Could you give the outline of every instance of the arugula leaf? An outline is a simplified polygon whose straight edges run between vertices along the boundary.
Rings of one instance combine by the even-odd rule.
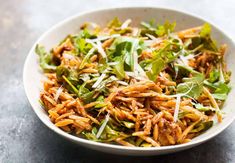
[[[219,82],[219,83],[215,85],[217,86],[216,89],[212,95],[215,99],[224,100],[226,100],[227,96],[231,89],[229,86],[224,83]]]
[[[94,101],[94,99],[92,98],[95,93],[95,91],[91,91],[87,88],[84,86],[86,86],[86,82],[80,86],[78,92],[77,93],[79,97],[80,98],[84,101],[82,102],[88,103]]]
[[[37,45],[36,44],[35,52],[39,55],[39,59],[40,67],[44,70],[42,71],[48,72],[46,71],[52,72],[56,70],[56,66],[53,62],[53,58],[52,54],[46,52],[45,48],[43,46]]]
[[[208,50],[216,51],[217,53],[218,49],[216,45],[215,41],[212,40],[210,36],[211,32],[211,26],[207,23],[205,23],[202,28],[199,34],[200,34],[201,40],[204,48]]]
[[[179,44],[173,42],[173,39],[171,42],[167,42],[164,44],[166,44],[164,48],[163,48],[158,51],[154,51],[153,54],[153,58],[151,59],[145,60],[140,63],[141,66],[147,71],[146,74],[149,78],[151,80],[155,81],[157,77],[158,74],[165,68],[167,64],[173,61],[177,58],[180,53],[182,49]],[[172,48],[173,48],[172,44],[173,45],[177,46],[178,50],[175,52],[174,53]]]
[[[172,24],[167,21],[163,24],[165,25],[161,25],[157,26],[156,33],[158,36],[168,35],[166,34],[173,32],[176,25],[175,21],[173,24],[172,22]]]
[[[124,65],[124,61],[125,61],[123,56],[120,56],[115,58],[115,62],[117,62],[116,66],[115,64],[114,67],[113,72],[121,81],[125,76]]]
[[[175,21],[173,24],[172,22],[172,24],[167,21],[162,25],[160,25],[156,26],[154,21],[150,21],[149,23],[143,22],[141,22],[141,25],[146,29],[141,30],[141,35],[150,34],[154,36],[160,37],[168,34],[169,32],[173,32],[176,25]]]
[[[191,133],[202,132],[208,130],[209,128],[213,126],[213,121],[209,121],[205,122],[202,122],[196,125],[195,125],[194,129],[189,132]]]
[[[214,69],[214,70],[210,72],[208,81],[212,83],[213,83],[219,80],[220,74],[220,72],[216,69]]]
[[[192,77],[190,78],[183,78],[183,83],[178,84],[176,92],[179,93],[183,94],[187,93],[187,95],[193,98],[195,98],[199,97],[203,90],[203,82],[205,78],[204,75],[198,72],[193,70],[193,69],[185,67],[186,66],[181,66],[181,68],[183,68],[188,71],[192,74]]]
[[[78,35],[72,37],[72,39],[73,41],[78,54],[86,54],[92,47],[92,45],[86,42],[85,39],[89,39],[96,38],[97,36],[90,33],[89,32],[87,29],[83,29],[85,30],[80,31]]]
[[[206,37],[210,36],[211,30],[211,26],[207,23],[205,23],[202,28],[199,34],[200,34],[201,37]]]
[[[69,85],[72,89],[74,93],[78,94],[78,91],[76,87],[70,82],[68,78],[66,78],[63,74],[62,78],[66,81],[66,83],[70,84]]]
[[[133,38],[123,37],[119,37],[115,39],[115,40],[107,51],[108,56],[111,61],[116,62],[117,62],[117,64],[113,66],[113,72],[121,81],[125,76],[125,70],[128,71],[133,71],[134,69],[134,52],[139,50],[137,49],[142,47],[139,46],[139,42],[140,43],[137,39]]]
[[[120,132],[113,129],[108,125],[106,125],[105,128],[100,137],[100,139],[108,141],[110,141],[114,140],[120,136],[122,134]]]
[[[133,128],[134,128],[135,124],[132,122],[125,121],[121,121],[121,122],[125,127],[130,129]]]
[[[227,96],[231,89],[231,87],[230,87],[226,84],[221,82],[211,83],[210,82],[206,80],[205,82],[204,80],[204,84],[208,86],[212,89],[213,92],[212,95],[215,99],[222,100],[226,100]]]
[[[109,27],[107,28],[120,27],[122,24],[118,18],[119,17],[115,17],[114,19],[109,22],[107,26]]]
[[[158,74],[164,69],[166,65],[165,61],[161,58],[159,58],[155,60],[149,64],[148,63],[148,68],[150,68],[150,70],[146,72],[146,74],[150,80],[155,81],[157,77]]]
[[[193,103],[193,104],[197,110],[202,111],[200,112],[212,111],[210,110],[214,111],[213,108],[209,107],[206,107],[199,103]]]
[[[78,76],[78,72],[76,70],[72,69],[69,68],[64,65],[59,65],[61,66],[57,66],[56,70],[56,74],[57,78],[59,81],[63,81],[63,77],[64,75],[67,79],[68,78],[69,81],[73,83],[71,84],[77,84],[79,75]]]
[[[139,45],[139,41],[137,39],[133,38],[123,37],[118,37],[120,38],[116,38],[114,42],[112,44],[108,51],[110,59],[112,59],[118,56],[124,56],[126,67],[127,65],[127,70],[132,70],[133,72],[134,66],[134,60],[133,55],[134,51],[138,50],[138,48],[142,48]]]
[[[97,132],[98,132],[96,127],[93,127],[91,132],[89,131],[83,131],[82,134],[89,140],[96,141],[100,141],[99,138],[98,140],[96,136]]]

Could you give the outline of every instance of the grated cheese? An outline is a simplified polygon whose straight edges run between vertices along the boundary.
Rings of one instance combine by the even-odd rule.
[[[121,29],[124,29],[128,27],[128,25],[133,21],[131,19],[127,19],[121,26]]]
[[[54,95],[54,100],[57,101],[59,97],[63,90],[63,87],[61,85],[56,92],[55,97]]]
[[[178,95],[176,98],[176,103],[174,113],[174,122],[177,122],[178,118],[179,111],[180,105],[181,95]]]
[[[103,123],[99,129],[97,133],[96,138],[98,139],[104,130],[106,125],[107,125],[107,121],[108,122],[110,117],[109,113],[108,113],[105,118],[105,119]]]
[[[105,77],[106,75],[107,74],[103,73],[101,75],[97,80],[92,86],[92,88],[97,88]]]

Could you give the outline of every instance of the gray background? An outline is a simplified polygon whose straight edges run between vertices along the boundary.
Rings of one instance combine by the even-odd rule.
[[[235,27],[234,19],[235,13],[235,2],[231,0],[176,0],[172,1],[164,0],[160,1],[156,0],[152,1],[147,0],[143,1],[135,0],[86,0],[71,1],[67,0],[62,1],[54,0],[49,1],[45,0],[36,1],[30,0],[10,0],[6,1],[2,0],[0,2],[0,90],[1,94],[0,99],[0,162],[57,162],[105,162],[109,161],[118,162],[141,162],[145,161],[152,162],[172,162],[176,163],[181,162],[235,162],[235,123],[228,127],[225,131],[215,138],[199,146],[189,150],[169,155],[149,157],[132,157],[112,155],[90,150],[73,144],[65,140],[45,127],[32,110],[26,98],[22,82],[22,72],[24,61],[29,50],[37,38],[54,24],[70,16],[80,12],[98,8],[130,5],[133,6],[165,6],[190,12],[201,16],[214,23],[221,28],[235,40]]]

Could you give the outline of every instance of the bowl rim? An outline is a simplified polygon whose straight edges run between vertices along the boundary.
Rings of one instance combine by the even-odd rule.
[[[38,117],[44,124],[46,126],[53,131],[67,139],[69,139],[75,142],[90,145],[99,147],[110,148],[118,150],[144,151],[160,151],[181,149],[198,145],[216,136],[226,129],[233,122],[235,118],[235,115],[231,117],[228,121],[215,132],[200,139],[188,142],[189,143],[166,146],[156,147],[130,147],[118,145],[99,142],[97,142],[90,140],[78,137],[75,136],[65,132],[54,125],[50,125],[47,121],[47,120],[40,116],[40,109],[34,107],[34,104],[29,95],[29,90],[26,85],[27,83],[27,72],[26,68],[29,63],[29,59],[32,54],[34,51],[36,44],[39,42],[47,35],[52,31],[61,26],[77,18],[78,17],[85,16],[86,14],[90,14],[98,12],[127,9],[154,9],[158,10],[172,11],[181,14],[187,15],[194,18],[199,19],[210,24],[230,41],[233,46],[235,47],[235,43],[234,42],[225,31],[222,30],[212,22],[196,14],[188,13],[190,12],[180,9],[181,10],[170,7],[162,6],[150,6],[125,6],[121,7],[108,7],[96,9],[87,10],[83,12],[78,13],[72,16],[70,16],[56,24],[51,27],[45,32],[37,39],[28,53],[26,58],[25,61],[23,69],[23,83],[25,92],[28,100],[32,108]]]

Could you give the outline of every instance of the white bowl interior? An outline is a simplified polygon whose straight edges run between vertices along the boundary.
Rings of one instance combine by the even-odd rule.
[[[181,12],[168,9],[154,8],[148,8],[125,8],[101,10],[82,14],[68,19],[60,23],[47,32],[35,43],[30,52],[25,63],[24,72],[24,85],[27,96],[33,108],[37,115],[48,127],[66,138],[84,146],[103,151],[122,154],[137,155],[154,155],[179,151],[199,144],[215,136],[227,127],[233,121],[235,113],[234,105],[235,107],[235,100],[232,99],[235,97],[235,92],[234,88],[230,93],[223,109],[225,116],[222,123],[216,124],[210,129],[203,134],[195,138],[189,143],[180,145],[157,148],[131,148],[120,146],[93,142],[70,135],[57,128],[49,119],[47,114],[41,107],[38,101],[39,99],[40,90],[42,90],[42,81],[44,77],[38,65],[38,58],[34,51],[36,44],[40,44],[45,46],[47,50],[49,50],[56,45],[65,37],[69,34],[74,34],[78,32],[80,25],[86,22],[94,22],[101,25],[105,25],[110,20],[117,16],[119,18],[123,21],[131,17],[134,25],[138,26],[141,21],[148,21],[154,18],[158,24],[164,23],[167,20],[171,22],[175,21],[177,23],[176,30],[179,30],[202,25],[205,21],[199,18]],[[234,54],[235,48],[233,42],[220,30],[213,25],[212,24],[213,38],[216,39],[218,44],[226,43],[229,48],[226,55],[226,59],[228,67],[232,72],[231,85],[234,85],[235,81],[234,75],[235,71],[235,63]]]

